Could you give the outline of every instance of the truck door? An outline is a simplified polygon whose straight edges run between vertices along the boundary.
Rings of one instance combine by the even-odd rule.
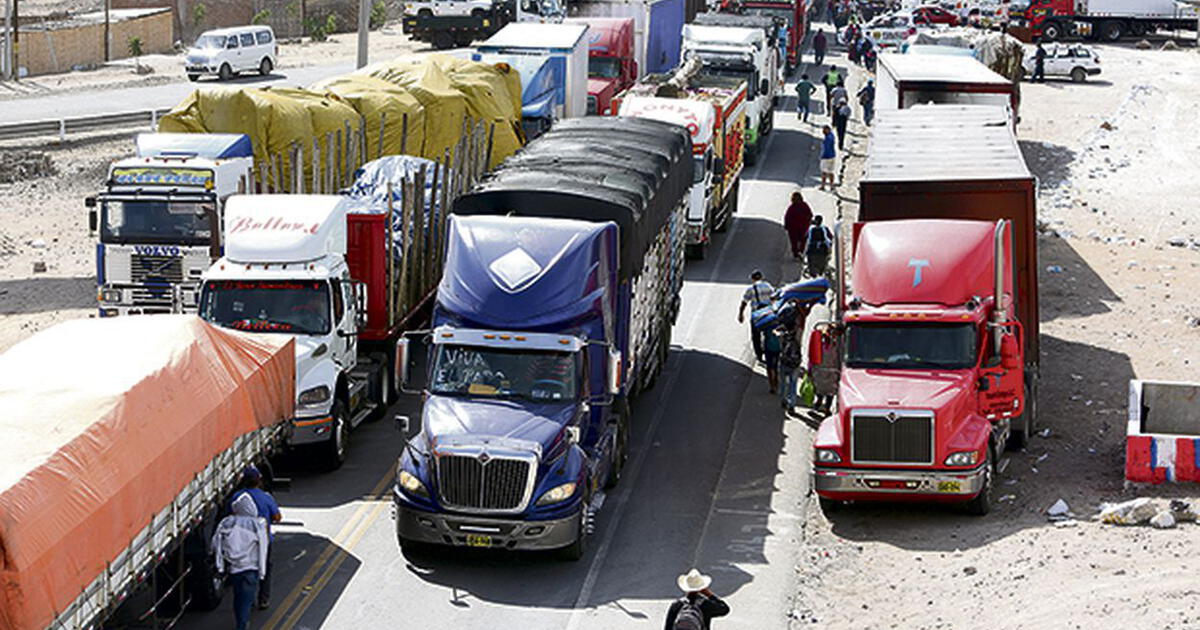
[[[356,306],[350,282],[331,278],[331,291],[333,306],[333,314],[334,328],[338,333],[333,342],[335,356],[340,364],[347,368],[355,364],[357,338],[355,320]]]
[[[978,403],[979,413],[989,420],[1018,417],[1024,409],[1024,365],[1022,353],[1022,330],[1018,321],[1004,323],[993,329],[989,335],[1002,334],[999,345],[1001,349],[997,355],[992,349],[996,346],[992,343],[988,344],[990,356],[985,362],[985,367],[981,369],[978,385]]]

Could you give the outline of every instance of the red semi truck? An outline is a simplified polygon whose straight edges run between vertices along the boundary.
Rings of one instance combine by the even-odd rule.
[[[833,510],[843,501],[876,500],[962,502],[971,513],[984,514],[991,509],[999,453],[1006,445],[1022,445],[1034,429],[1038,367],[1035,181],[1025,164],[1003,108],[938,105],[881,113],[873,128],[866,172],[860,184],[861,211],[851,237],[853,258],[847,284],[845,255],[837,255],[839,279],[834,321],[814,333],[833,330],[835,351],[814,338],[810,343],[811,360],[819,363],[827,351],[839,352],[837,413],[822,422],[814,441],[814,487],[823,509]]]
[[[1033,37],[1041,37],[1051,41],[1072,35],[1116,41],[1126,36],[1141,37],[1158,29],[1196,31],[1200,10],[1195,6],[1173,0],[1030,0],[1010,5],[1010,15],[1016,22],[1029,28]]]
[[[587,115],[608,115],[614,97],[634,84],[639,75],[639,68],[634,56],[634,18],[585,17],[567,19],[573,23],[583,23],[588,25],[587,36],[589,45]]]
[[[721,5],[721,11],[729,11],[780,18],[787,24],[788,32],[785,44],[786,56],[786,68],[789,73],[798,65],[803,51],[804,40],[809,27],[809,13],[813,0],[743,0],[743,1]]]

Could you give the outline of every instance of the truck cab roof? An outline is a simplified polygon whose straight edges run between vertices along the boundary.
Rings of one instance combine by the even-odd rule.
[[[993,293],[994,250],[996,223],[987,221],[928,219],[913,219],[864,223],[856,239],[852,284],[855,298],[869,305],[940,305],[944,307],[960,307],[973,299],[984,300]],[[1011,276],[1006,275],[1006,293],[1012,295]],[[1011,240],[1006,240],[1006,260],[1011,260]]]
[[[297,263],[316,261],[327,256],[344,256],[347,250],[346,212],[348,203],[344,197],[333,195],[235,195],[227,203],[225,216],[226,252],[225,258],[230,262],[251,264],[258,263],[272,264]]]
[[[634,31],[634,22],[632,18],[601,17],[568,18],[564,23],[578,23],[588,25],[587,36],[590,56],[601,56],[608,57],[632,54]]]
[[[186,157],[215,159],[236,158],[253,158],[252,142],[247,134],[172,133],[143,133],[136,136],[137,157]]]
[[[501,52],[511,49],[527,49],[572,50],[588,31],[588,24],[571,23],[553,24],[513,22],[505,26],[494,35],[476,47],[482,53]]]
[[[909,82],[943,82],[1000,85],[1011,85],[1011,81],[995,72],[973,57],[939,55],[931,56],[912,54],[882,53],[879,57],[880,68],[888,73],[898,81]]]
[[[719,26],[706,26],[690,24],[684,26],[683,32],[684,48],[708,48],[712,46],[734,46],[738,47],[757,46],[764,42],[765,36],[762,30],[754,28]]]

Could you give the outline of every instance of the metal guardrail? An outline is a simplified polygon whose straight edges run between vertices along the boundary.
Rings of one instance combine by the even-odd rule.
[[[65,141],[68,134],[118,128],[134,127],[140,125],[147,125],[150,130],[154,130],[160,117],[170,109],[153,109],[136,111],[24,122],[0,124],[0,140],[7,140],[43,136],[58,136],[60,141]]]

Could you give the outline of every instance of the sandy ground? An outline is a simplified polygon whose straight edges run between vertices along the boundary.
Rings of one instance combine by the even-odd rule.
[[[123,59],[89,70],[31,77],[15,82],[0,82],[0,100],[11,98],[22,98],[60,92],[104,88],[134,87],[186,81],[182,54],[146,55],[137,60]],[[295,42],[281,42],[277,70],[285,74],[289,68],[346,63],[353,63],[357,54],[357,36],[354,32],[331,35],[325,42],[313,42],[306,38]],[[370,59],[374,61],[400,56],[420,50],[431,50],[428,44],[412,41],[403,33],[399,22],[390,22],[381,29],[371,32],[369,36]],[[206,78],[199,84],[210,85],[214,79]],[[139,65],[143,73],[134,70]]]
[[[814,508],[806,521],[800,593],[793,613],[794,627],[867,628],[1182,628],[1200,627],[1194,564],[1196,524],[1169,530],[1104,526],[1095,519],[1100,503],[1139,497],[1179,497],[1200,503],[1200,493],[1194,485],[1128,488],[1123,479],[1127,387],[1130,378],[1199,380],[1194,351],[1200,338],[1197,270],[1200,229],[1192,205],[1200,188],[1200,135],[1194,104],[1200,101],[1200,56],[1194,51],[1142,51],[1129,47],[1101,46],[1102,76],[1086,85],[1058,82],[1025,86],[1019,137],[1031,169],[1039,178],[1042,357],[1041,426],[1050,430],[1021,453],[1008,452],[998,492],[1000,504],[988,517],[969,517],[951,508],[899,505],[853,505],[827,517]],[[841,193],[847,218],[854,217],[862,157],[849,160]],[[1077,518],[1060,524],[1049,523],[1044,511],[1062,497]]]

